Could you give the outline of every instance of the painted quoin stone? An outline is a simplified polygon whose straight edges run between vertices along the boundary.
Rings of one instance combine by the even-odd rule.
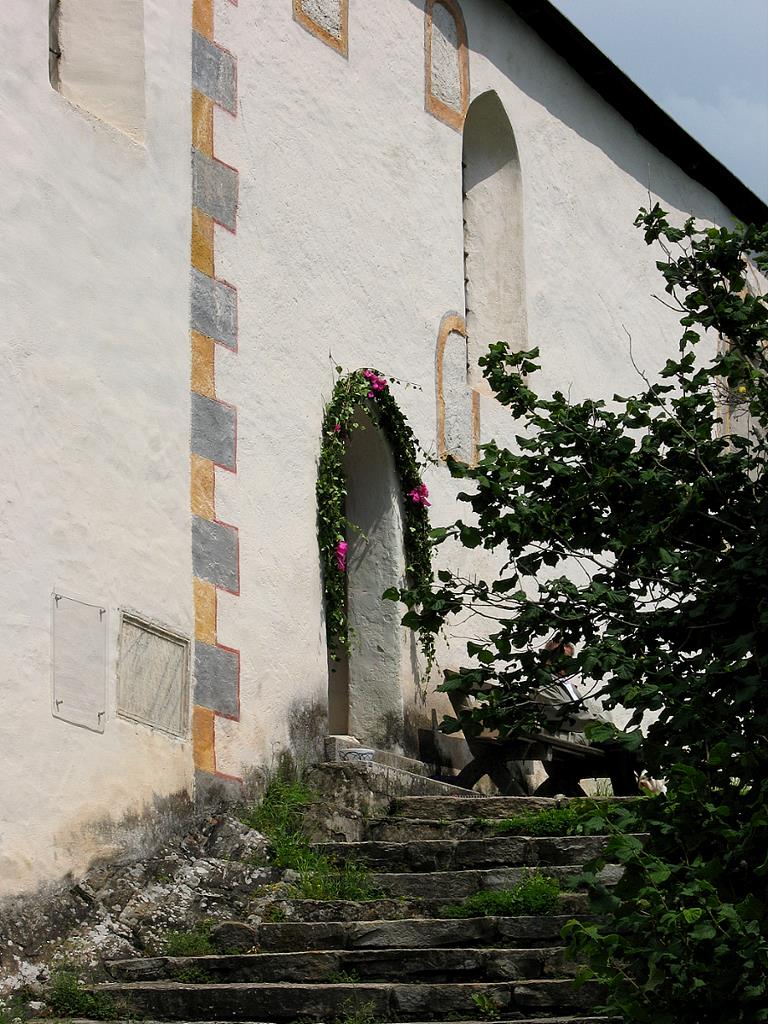
[[[379,604],[378,589],[402,578],[402,497],[387,448],[368,425],[347,456],[351,507],[367,527],[348,536],[350,619],[356,630],[351,657],[329,668],[316,528],[315,486],[324,406],[334,388],[336,369],[379,368],[424,450],[471,460],[478,441],[511,439],[515,427],[488,394],[476,364],[486,345],[499,337],[541,348],[540,388],[605,398],[637,387],[624,328],[643,369],[658,367],[677,344],[677,316],[651,297],[659,285],[654,259],[631,222],[650,194],[677,218],[692,214],[714,224],[767,219],[764,205],[627,83],[578,33],[567,39],[550,4],[505,0],[283,0],[100,4],[97,26],[84,0],[70,0],[49,25],[17,2],[0,7],[2,36],[15,40],[0,69],[5,244],[2,257],[3,506],[0,518],[0,624],[0,896],[85,872],[95,858],[146,844],[157,809],[220,784],[237,793],[243,778],[287,749],[311,755],[327,729],[413,756],[419,729],[445,710],[412,637],[399,628],[396,606]],[[434,524],[455,518],[457,489],[440,457],[424,471]],[[52,607],[53,592],[81,602],[83,639],[74,646]],[[161,664],[160,635],[180,645],[156,703],[151,697],[151,666]],[[440,550],[439,557],[466,573],[489,569],[488,553]],[[56,714],[56,679],[90,714]],[[448,637],[438,651],[439,666],[457,665],[463,644]],[[99,672],[83,661],[87,650],[105,652]]]

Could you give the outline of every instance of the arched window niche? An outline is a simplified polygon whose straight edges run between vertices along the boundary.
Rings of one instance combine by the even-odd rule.
[[[428,112],[457,131],[461,131],[468,104],[469,88],[469,59],[466,28],[462,12],[457,0],[427,0],[425,8],[425,55],[426,87],[425,104]]]
[[[518,150],[513,130],[501,101],[493,90],[480,95],[470,104],[464,125],[462,154],[466,325],[468,348],[468,378],[471,389],[488,394],[489,390],[478,366],[479,359],[493,342],[504,340],[515,350],[527,349],[527,323],[525,293],[522,178]]]

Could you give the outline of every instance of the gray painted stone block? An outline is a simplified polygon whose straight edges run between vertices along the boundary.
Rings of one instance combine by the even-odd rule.
[[[191,396],[191,451],[222,466],[234,470],[236,466],[236,411],[225,404],[193,392]]]
[[[193,202],[196,207],[233,231],[236,225],[238,190],[238,175],[236,170],[217,160],[211,158],[196,149],[192,149],[192,186]]]
[[[193,31],[192,54],[192,81],[193,87],[233,114],[236,113],[236,60],[234,56],[197,33]]]
[[[238,549],[238,536],[236,528],[192,516],[192,543],[193,571],[197,577],[229,591],[237,592],[239,588]]]
[[[191,325],[193,329],[204,334],[234,350],[237,346],[237,294],[235,289],[192,268],[191,287]]]
[[[195,805],[199,808],[205,808],[212,805],[218,807],[223,803],[243,801],[243,788],[241,783],[234,779],[227,778],[197,770],[195,774]]]
[[[235,716],[239,713],[238,702],[238,688],[239,658],[236,653],[198,641],[195,645],[195,703],[224,715]]]

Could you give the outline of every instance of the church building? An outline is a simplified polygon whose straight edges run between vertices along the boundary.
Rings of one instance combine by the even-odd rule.
[[[766,206],[660,109],[546,0],[5,0],[0,17],[6,48],[0,79],[5,248],[0,259],[3,414],[0,612],[0,896],[84,873],[95,858],[116,853],[186,802],[220,791],[237,798],[252,776],[285,753],[314,758],[329,734],[412,758],[419,755],[418,735],[448,708],[435,689],[441,669],[461,663],[463,640],[441,639],[431,675],[416,638],[399,624],[403,609],[380,595],[405,580],[428,527],[449,524],[460,512],[446,454],[471,463],[486,440],[511,443],[515,427],[482,378],[477,362],[494,340],[542,351],[537,388],[604,397],[638,388],[626,338],[640,367],[653,372],[677,346],[679,318],[652,296],[661,290],[654,258],[633,222],[640,207],[657,201],[679,222],[690,214],[709,224],[768,220]],[[435,557],[469,574],[488,566],[488,553],[440,548]],[[345,484],[335,491],[321,472],[335,451]]]

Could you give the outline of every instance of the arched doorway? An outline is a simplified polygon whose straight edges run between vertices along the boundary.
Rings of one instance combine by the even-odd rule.
[[[404,584],[416,592],[432,584],[428,491],[422,476],[427,460],[388,387],[391,382],[376,370],[362,369],[340,378],[326,407],[318,475],[318,536],[322,569],[329,658],[329,727],[332,735],[353,735],[364,744],[403,752],[415,727],[415,702],[421,693],[419,660],[414,634],[400,623],[404,608],[395,600],[384,600],[386,590],[394,597]],[[432,651],[428,641],[421,643],[426,666],[431,664]]]
[[[345,725],[343,732],[354,736],[365,744],[390,749],[401,747],[404,720],[402,672],[407,634],[400,624],[402,611],[395,602],[381,600],[387,588],[403,586],[404,580],[403,515],[398,478],[393,457],[386,440],[362,409],[358,414],[359,425],[350,437],[344,461],[346,483],[347,551],[347,612],[350,639],[349,650],[341,660],[329,687],[329,719],[332,724]]]

